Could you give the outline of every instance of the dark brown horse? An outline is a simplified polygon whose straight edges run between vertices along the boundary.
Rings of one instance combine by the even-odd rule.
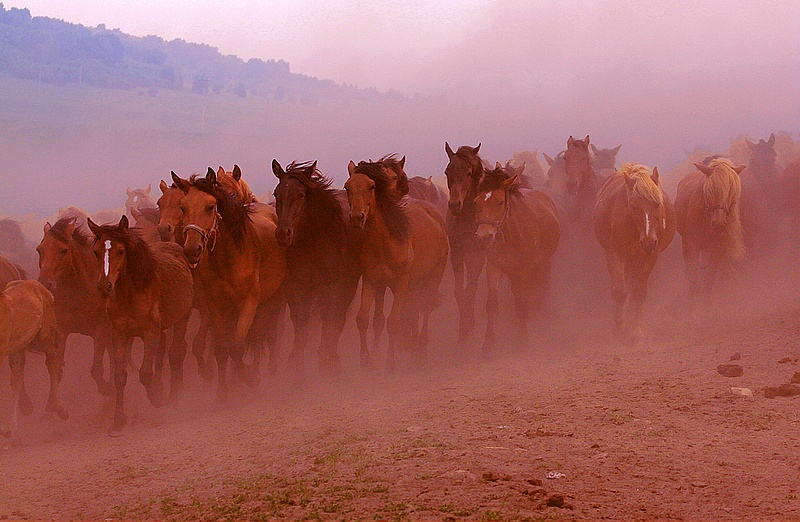
[[[53,294],[58,328],[58,346],[60,357],[64,357],[66,342],[69,335],[75,333],[91,337],[94,344],[94,355],[90,373],[100,393],[107,396],[113,395],[113,388],[104,377],[103,357],[107,350],[111,358],[111,330],[106,311],[106,301],[96,289],[101,272],[94,254],[92,237],[84,233],[78,228],[74,219],[65,218],[57,221],[55,225],[45,224],[43,238],[37,248],[40,272],[39,281]]]
[[[277,243],[275,210],[266,205],[254,208],[238,199],[237,195],[219,183],[215,171],[209,167],[206,177],[193,176],[188,180],[181,179],[173,173],[172,178],[176,186],[185,193],[180,203],[184,231],[184,251],[191,265],[196,267],[196,275],[210,312],[211,327],[218,372],[217,398],[224,403],[228,395],[227,374],[228,358],[232,360],[240,378],[248,384],[256,385],[261,352],[265,342],[270,346],[269,368],[272,372],[277,367],[276,334],[279,303],[278,294],[286,274],[286,251]],[[248,350],[253,356],[253,367],[248,368],[242,359]]]
[[[438,303],[438,289],[447,261],[448,248],[444,222],[437,210],[430,203],[410,198],[401,202],[392,188],[391,170],[380,162],[375,163],[361,162],[357,166],[351,161],[348,166],[349,177],[345,185],[350,207],[350,224],[361,232],[359,263],[363,277],[361,303],[356,321],[361,335],[361,350],[362,362],[371,356],[365,344],[370,309],[376,296],[382,296],[388,286],[392,291],[394,300],[388,322],[389,344],[386,363],[388,371],[393,370],[395,347],[404,344],[409,337],[415,342],[416,348],[423,349],[428,341],[428,318]]]
[[[483,348],[485,352],[495,348],[500,284],[502,276],[508,277],[514,298],[518,342],[523,345],[528,341],[527,324],[531,310],[535,308],[542,309],[546,304],[550,286],[551,260],[558,246],[560,238],[560,227],[554,203],[547,195],[540,191],[521,188],[517,185],[521,168],[510,178],[502,166],[484,173],[477,187],[477,194],[475,198],[477,226],[476,239],[487,246],[487,326]]]
[[[475,323],[475,302],[478,282],[486,260],[486,245],[476,239],[475,232],[477,228],[475,201],[477,186],[483,174],[483,162],[479,155],[480,145],[473,147],[463,145],[454,153],[446,141],[445,148],[448,158],[448,163],[445,170],[449,192],[448,214],[446,220],[448,237],[450,246],[450,258],[455,280],[455,297],[459,311],[459,325],[458,344],[466,341]]]
[[[276,159],[272,161],[272,169],[279,182],[274,191],[278,222],[276,231],[278,243],[286,248],[287,272],[284,284],[284,294],[288,302],[295,331],[294,346],[290,359],[297,381],[302,380],[304,369],[304,354],[309,334],[309,321],[312,314],[318,315],[322,324],[322,333],[318,352],[321,369],[326,372],[339,372],[338,342],[345,324],[347,312],[355,294],[360,274],[355,243],[346,221],[349,217],[349,208],[338,197],[329,180],[317,170],[316,163],[290,163],[285,171]]]
[[[593,216],[595,235],[605,251],[608,270],[611,276],[614,307],[614,332],[622,339],[636,343],[642,338],[641,318],[649,277],[660,253],[666,249],[673,239],[676,229],[676,217],[674,207],[659,183],[659,174],[655,167],[652,172],[640,164],[629,163],[605,182],[599,194]],[[624,321],[625,305],[629,295],[628,286],[632,301],[630,305],[630,322]]]
[[[126,422],[124,411],[124,391],[127,380],[127,348],[134,337],[140,337],[144,343],[144,355],[139,374],[140,380],[146,388],[149,401],[156,407],[163,405],[163,387],[161,373],[166,344],[164,330],[173,327],[173,339],[169,352],[171,376],[170,398],[174,399],[181,393],[183,382],[183,362],[186,352],[185,334],[193,296],[193,281],[186,258],[178,244],[162,242],[147,244],[134,230],[129,229],[127,218],[124,214],[117,225],[98,225],[88,219],[88,225],[95,236],[94,251],[100,274],[96,287],[107,300],[106,308],[112,329],[112,344],[115,362],[114,369],[116,393],[116,404],[113,424],[108,434],[119,437]]]
[[[783,234],[785,201],[787,200],[781,178],[781,173],[776,161],[777,155],[775,149],[776,137],[772,133],[767,140],[761,139],[756,144],[745,137],[745,142],[750,154],[746,169],[741,176],[741,218],[745,241],[749,250],[755,255],[772,255]]]
[[[567,141],[567,148],[564,154],[567,192],[574,197],[571,208],[564,218],[566,222],[579,232],[588,232],[591,228],[592,215],[598,190],[604,179],[597,174],[592,163],[590,148],[590,138],[588,134],[584,140],[577,140],[570,136]]]

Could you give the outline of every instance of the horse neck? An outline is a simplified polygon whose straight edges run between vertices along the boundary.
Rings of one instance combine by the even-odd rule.
[[[68,284],[73,283],[87,291],[92,295],[96,292],[96,286],[98,271],[97,262],[90,245],[82,246],[73,240],[70,250],[72,265],[65,282]]]
[[[398,241],[390,234],[389,228],[383,215],[379,209],[375,209],[368,217],[364,225],[364,245],[366,248],[373,247],[381,250],[385,245]]]
[[[306,207],[298,222],[296,243],[298,246],[313,247],[319,245],[320,241],[329,242],[342,240],[345,236],[345,224],[341,205],[333,193],[327,193],[320,189],[314,189],[308,194]],[[331,210],[339,214],[331,216]]]

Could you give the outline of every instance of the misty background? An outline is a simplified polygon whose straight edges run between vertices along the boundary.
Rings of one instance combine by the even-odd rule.
[[[318,160],[321,170],[342,185],[348,160],[374,159],[392,152],[406,155],[408,175],[441,176],[445,165],[444,140],[455,146],[483,142],[482,155],[491,162],[508,160],[514,151],[537,149],[552,156],[564,149],[567,137],[590,135],[598,148],[622,145],[618,161],[637,161],[666,170],[686,160],[686,152],[698,147],[720,152],[727,149],[730,137],[766,138],[770,132],[800,130],[800,4],[796,2],[703,1],[681,4],[609,2],[443,1],[392,3],[384,1],[242,2],[230,6],[212,2],[62,2],[33,0],[4,2],[5,10],[28,8],[32,17],[49,17],[84,26],[90,35],[113,34],[123,43],[119,61],[103,64],[104,75],[126,70],[128,84],[104,86],[83,76],[89,69],[72,62],[62,80],[41,78],[65,57],[51,54],[32,57],[35,74],[17,74],[21,58],[9,55],[11,29],[0,24],[0,150],[5,161],[0,180],[0,214],[50,216],[63,206],[76,205],[92,211],[122,206],[126,186],[139,187],[168,178],[171,169],[183,176],[211,167],[240,165],[256,194],[263,197],[275,184],[269,161]],[[174,68],[168,83],[150,86],[144,68],[130,68],[139,58],[153,66]],[[165,62],[152,64],[130,50],[162,46]],[[245,78],[238,68],[260,62],[273,72]],[[196,54],[191,43],[207,44]]]

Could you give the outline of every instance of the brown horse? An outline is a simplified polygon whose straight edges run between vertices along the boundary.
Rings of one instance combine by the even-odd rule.
[[[594,144],[590,144],[592,164],[596,171],[607,170],[615,171],[616,167],[616,159],[619,151],[622,145],[612,148],[598,149]]]
[[[526,150],[522,152],[514,152],[512,159],[507,162],[507,166],[519,167],[525,165],[521,175],[530,181],[531,187],[538,187],[546,184],[547,176],[537,158],[538,150],[531,152]]]
[[[235,192],[237,198],[245,204],[253,203],[257,203],[258,199],[253,193],[247,182],[242,177],[242,172],[238,164],[234,164],[233,171],[225,171],[221,165],[217,172],[217,179],[220,184],[227,187]]]
[[[9,282],[17,280],[24,280],[28,279],[28,275],[22,267],[0,256],[0,292]]]
[[[477,228],[475,233],[477,240],[487,246],[487,325],[483,347],[484,351],[490,351],[495,347],[500,284],[503,276],[508,277],[514,298],[518,342],[523,346],[528,340],[527,325],[532,307],[541,309],[546,305],[550,285],[551,259],[557,249],[560,238],[560,227],[554,203],[547,195],[540,191],[521,188],[518,184],[521,167],[511,176],[500,166],[490,171],[486,171],[477,187],[477,194],[475,198]]]
[[[146,208],[155,208],[155,201],[151,195],[151,185],[149,184],[145,189],[131,189],[130,187],[126,187],[126,194],[127,198],[125,202],[125,211],[130,217],[134,217],[132,211],[134,208],[138,210]]]
[[[357,317],[357,323],[361,336],[361,361],[369,360],[370,355],[366,345],[366,334],[369,318],[369,311],[376,296],[383,295],[387,287],[392,290],[394,301],[388,321],[389,345],[386,363],[389,372],[394,368],[394,352],[396,346],[404,344],[410,334],[419,349],[423,349],[428,342],[428,319],[438,301],[438,290],[447,261],[448,247],[444,221],[436,209],[430,204],[421,200],[407,199],[401,204],[392,188],[391,171],[380,163],[360,162],[358,166],[351,161],[348,166],[349,178],[345,184],[350,208],[350,224],[361,232],[359,263],[363,275],[361,303]]]
[[[606,254],[607,265],[612,281],[612,294],[614,302],[614,332],[622,337],[627,326],[627,339],[635,343],[642,337],[641,318],[649,277],[660,253],[666,249],[673,239],[676,229],[676,214],[670,199],[660,186],[657,167],[651,171],[642,165],[627,163],[622,169],[606,180],[598,195],[593,217],[595,235]],[[628,294],[627,286],[631,287],[632,306],[630,324],[624,325],[624,309]]]
[[[564,154],[567,192],[574,197],[571,208],[565,218],[568,223],[580,232],[586,232],[590,229],[593,209],[595,205],[598,190],[604,179],[597,174],[592,163],[590,146],[590,138],[588,134],[584,140],[577,140],[570,136],[567,141],[567,148]]]
[[[97,290],[97,282],[101,276],[94,253],[92,237],[84,233],[78,228],[74,219],[65,218],[58,221],[52,227],[49,222],[45,224],[43,238],[38,247],[40,274],[38,280],[53,294],[58,328],[58,352],[63,361],[67,338],[70,334],[75,333],[91,337],[94,344],[94,355],[90,373],[100,393],[107,396],[113,395],[113,388],[104,377],[103,357],[107,350],[110,356],[111,330],[106,311],[105,301]]]
[[[772,133],[767,140],[760,139],[757,144],[744,137],[744,140],[750,153],[746,171],[741,175],[741,217],[745,240],[750,252],[757,255],[772,254],[782,235],[783,216],[786,200],[781,181],[781,173],[776,161],[777,155],[775,149],[776,137]]]
[[[682,238],[682,248],[690,297],[693,303],[701,292],[710,290],[717,272],[723,263],[740,261],[745,255],[745,250],[740,213],[741,183],[739,175],[745,168],[744,164],[735,168],[729,160],[715,157],[706,163],[695,163],[696,171],[685,176],[679,183],[675,203],[677,218],[677,230]],[[707,263],[700,262],[704,254],[707,258]]]
[[[36,264],[33,255],[33,249],[27,244],[20,224],[16,221],[10,218],[0,219],[0,256],[4,256],[11,262],[17,265],[24,271],[29,272],[35,269]]]
[[[11,370],[12,403],[11,426],[6,429],[0,428],[0,434],[8,437],[16,430],[18,413],[25,415],[32,413],[32,403],[24,388],[25,349],[44,352],[46,359],[46,363],[50,379],[50,390],[46,410],[57,413],[61,419],[68,419],[68,414],[59,398],[59,385],[62,374],[62,367],[56,346],[56,319],[52,295],[36,280],[10,282],[0,294],[0,363],[8,356]]]
[[[127,380],[126,356],[128,347],[134,337],[140,337],[144,343],[144,355],[139,374],[140,382],[145,386],[149,401],[156,407],[163,405],[163,387],[161,376],[166,341],[164,331],[173,327],[173,340],[169,350],[169,358],[171,374],[170,398],[174,399],[180,394],[183,384],[183,362],[186,352],[185,334],[193,296],[193,281],[186,258],[177,244],[160,242],[149,244],[139,237],[134,229],[129,229],[127,218],[124,214],[117,225],[97,225],[91,219],[87,222],[95,238],[93,249],[100,272],[97,288],[106,300],[106,308],[112,329],[116,399],[114,419],[108,435],[119,436],[126,423],[124,411],[124,391]]]
[[[173,183],[185,193],[180,203],[184,228],[184,251],[191,265],[197,267],[196,275],[210,312],[212,334],[218,371],[217,399],[223,402],[227,400],[228,390],[226,371],[230,357],[241,379],[252,385],[256,384],[261,351],[266,340],[270,349],[269,367],[272,372],[277,367],[276,334],[279,303],[278,294],[286,274],[286,251],[277,243],[275,210],[266,204],[256,208],[244,203],[218,182],[215,171],[209,167],[206,177],[193,176],[187,181],[172,173]],[[249,369],[243,360],[247,347],[253,356],[253,367]]]
[[[272,161],[272,169],[279,182],[274,191],[278,221],[276,232],[279,245],[286,247],[287,269],[284,290],[290,309],[295,331],[294,346],[290,359],[298,382],[302,380],[304,372],[304,352],[308,341],[310,316],[317,313],[323,324],[319,348],[320,366],[323,371],[336,373],[339,369],[338,342],[345,324],[347,312],[355,294],[360,274],[355,243],[347,223],[349,208],[340,201],[335,190],[330,187],[331,182],[317,170],[316,163],[290,163],[285,171],[276,159]]]
[[[486,260],[486,245],[477,240],[475,233],[477,229],[475,199],[477,192],[477,185],[483,174],[483,162],[479,155],[480,145],[472,147],[466,145],[459,147],[455,153],[445,141],[445,150],[448,156],[448,163],[445,169],[449,193],[448,213],[446,220],[448,237],[451,251],[450,258],[455,280],[455,297],[459,311],[459,325],[458,344],[466,341],[475,323],[474,308],[478,282]]]
[[[439,211],[443,218],[446,216],[448,203],[448,199],[447,195],[442,188],[432,181],[432,177],[425,178],[420,176],[415,176],[408,179],[408,196],[412,198],[426,201],[430,203]]]
[[[158,208],[143,208],[139,209],[133,206],[131,213],[134,219],[134,225],[139,231],[141,237],[146,241],[150,243],[160,241],[161,237],[158,228],[160,221],[160,213]]]

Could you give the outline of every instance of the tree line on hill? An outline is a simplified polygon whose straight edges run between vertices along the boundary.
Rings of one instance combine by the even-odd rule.
[[[331,99],[402,100],[405,96],[395,90],[382,93],[373,88],[363,89],[290,72],[289,64],[283,60],[263,60],[255,58],[245,61],[235,55],[223,55],[214,47],[178,39],[167,41],[157,36],[136,37],[123,33],[118,29],[109,30],[102,24],[94,28],[46,17],[33,17],[28,9],[6,8],[0,2],[0,72],[14,77],[65,86],[70,84],[89,85],[100,88],[135,90],[155,96],[161,89],[186,90],[199,94],[216,94],[227,92],[243,97],[248,95],[265,96],[276,100],[312,104]]]

